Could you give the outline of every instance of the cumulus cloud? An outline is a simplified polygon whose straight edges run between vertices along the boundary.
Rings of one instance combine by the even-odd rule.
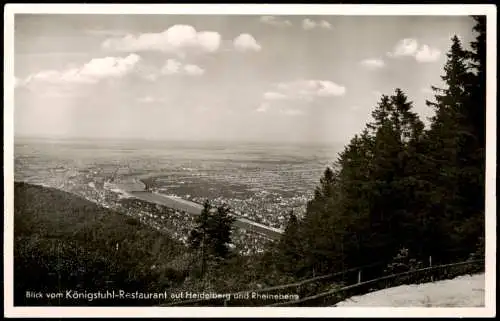
[[[190,64],[188,64],[184,66],[184,70],[188,75],[197,76],[203,75],[206,72],[202,68],[196,65]]]
[[[385,62],[381,59],[365,59],[360,62],[360,64],[369,69],[377,69],[382,68],[385,66]]]
[[[168,75],[181,74],[193,76],[200,76],[204,74],[205,70],[197,65],[191,64],[184,64],[174,59],[168,59],[165,63],[161,70],[161,74]]]
[[[140,97],[136,100],[138,103],[145,104],[162,103],[166,101],[166,99],[159,97],[155,97],[148,95]]]
[[[314,81],[310,88],[311,88],[312,92],[316,92],[317,95],[326,97],[331,96],[342,96],[344,95],[346,90],[344,86],[341,86],[334,83],[330,81],[325,81],[319,80],[321,81]]]
[[[268,108],[269,110],[270,104],[268,102],[264,102],[259,105],[259,107],[255,110],[258,112],[262,113],[267,112]]]
[[[158,75],[154,73],[149,73],[151,74],[142,75],[143,78],[149,81],[156,81],[158,79]]]
[[[121,37],[114,37],[106,39],[101,45],[104,49],[133,52],[142,51],[149,51],[172,52],[182,53],[187,49],[197,49],[206,52],[214,52],[219,49],[221,42],[221,36],[218,32],[210,31],[198,31],[193,27],[189,25],[178,24],[172,26],[164,31],[157,33],[145,33],[135,36],[131,34]]]
[[[327,29],[331,29],[332,27],[332,26],[328,21],[322,20],[321,20],[319,24],[321,28]]]
[[[241,51],[259,51],[263,48],[261,46],[256,40],[253,36],[247,33],[243,33],[238,36],[233,40],[233,44],[236,50]]]
[[[262,23],[274,26],[281,27],[288,27],[292,26],[292,25],[291,21],[274,16],[263,16],[259,19]]]
[[[287,98],[288,97],[284,94],[277,92],[271,92],[273,91],[264,93],[264,99],[269,100],[282,100]]]
[[[395,46],[393,50],[387,54],[392,57],[407,56],[413,56],[416,52],[418,48],[418,43],[416,39],[409,38],[405,38],[405,39],[400,40]]]
[[[273,91],[268,91],[263,94],[263,103],[255,110],[259,112],[267,112],[270,108],[281,107],[284,111],[283,107],[288,110],[287,104],[296,103],[311,102],[319,98],[342,96],[346,93],[346,88],[331,81],[327,80],[297,80],[295,81],[278,83],[273,86]],[[297,108],[293,110],[301,110]]]
[[[302,25],[303,29],[308,30],[314,29],[316,26],[316,22],[315,22],[312,20],[307,18],[302,21]]]
[[[305,30],[311,30],[317,28],[327,29],[331,29],[332,27],[332,25],[327,21],[323,20],[317,21],[307,18],[302,21],[302,28]]]
[[[110,78],[119,78],[131,73],[141,58],[136,54],[131,54],[126,57],[114,57],[96,58],[92,60],[80,67],[72,68],[61,71],[55,70],[49,70],[38,72],[27,77],[22,83],[27,84],[34,82],[63,83],[85,83],[89,84],[96,83],[103,79]]]
[[[327,80],[298,80],[296,81],[279,83],[277,86],[281,91],[281,92],[289,97],[298,98],[323,97],[342,96],[346,93],[346,88],[331,81]]]
[[[182,64],[178,61],[174,59],[168,59],[162,68],[162,70],[161,70],[163,74],[176,74],[180,72]]]
[[[427,45],[423,45],[416,53],[415,55],[415,59],[419,62],[433,62],[439,59],[441,52],[437,49],[432,48]]]
[[[408,56],[415,57],[416,61],[424,63],[427,62],[433,62],[439,59],[441,53],[438,49],[432,48],[426,44],[420,45],[416,39],[410,38],[406,38],[399,41],[395,46],[392,51],[387,53],[387,56],[395,58],[400,57]]]

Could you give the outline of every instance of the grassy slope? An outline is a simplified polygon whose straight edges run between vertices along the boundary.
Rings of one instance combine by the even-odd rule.
[[[48,304],[63,305],[122,304],[126,305],[142,303],[138,300],[128,301],[121,300],[114,302],[107,300],[103,302],[44,300],[29,300],[25,298],[25,291],[57,292],[71,289],[85,291],[112,289],[122,289],[132,291],[163,291],[180,284],[184,279],[184,268],[180,266],[173,266],[175,262],[185,263],[182,258],[186,248],[155,230],[141,224],[136,220],[104,208],[74,195],[53,189],[22,183],[15,183],[14,190],[15,210],[14,241],[14,267],[15,305],[43,305]],[[155,302],[142,301],[143,304],[151,304]]]

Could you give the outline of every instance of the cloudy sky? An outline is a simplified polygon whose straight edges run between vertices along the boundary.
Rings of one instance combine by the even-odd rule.
[[[450,45],[450,38],[456,33],[467,45],[474,37],[471,18],[458,16],[296,16],[150,15],[17,15],[15,19],[15,136],[24,136],[139,138],[183,140],[226,139],[251,141],[344,142],[363,128],[382,93],[391,94],[397,86],[406,92],[424,119],[432,113],[424,102],[432,96],[429,90],[431,84],[439,85],[446,53]]]

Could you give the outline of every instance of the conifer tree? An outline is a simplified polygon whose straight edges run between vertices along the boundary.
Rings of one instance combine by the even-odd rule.
[[[196,226],[190,233],[188,240],[188,243],[192,249],[196,249],[202,246],[205,246],[207,241],[207,235],[210,228],[210,212],[212,208],[210,203],[207,199],[203,205],[203,209],[200,214],[195,220]]]
[[[292,230],[297,230],[301,241],[298,247],[286,246],[277,251],[294,258],[294,250],[302,254],[301,264],[308,275],[332,272],[344,268],[392,260],[392,256],[401,248],[407,248],[417,260],[424,260],[431,254],[434,262],[454,261],[466,257],[475,250],[482,252],[481,240],[484,240],[484,177],[485,131],[485,68],[486,62],[485,17],[474,17],[477,23],[474,29],[478,34],[469,51],[464,49],[458,37],[453,37],[442,77],[444,88],[433,87],[435,99],[426,103],[435,110],[428,131],[413,109],[413,104],[400,88],[391,95],[383,95],[372,114],[373,119],[360,134],[354,136],[338,157],[334,169],[326,168],[312,199],[308,202],[305,217],[292,225],[285,234],[289,237]]]
[[[476,33],[476,39],[470,44],[472,50],[468,51],[469,58],[471,62],[470,68],[471,88],[470,102],[467,109],[465,118],[469,123],[469,129],[472,134],[469,138],[466,148],[467,156],[468,161],[463,165],[464,169],[464,179],[467,183],[463,185],[463,193],[469,195],[466,202],[462,205],[469,213],[477,213],[471,217],[467,226],[467,230],[473,234],[479,234],[477,242],[484,240],[484,219],[485,197],[485,167],[486,145],[486,16],[473,16],[476,23],[473,29]],[[472,242],[472,236],[470,242]]]
[[[471,92],[471,104],[473,105],[470,109],[470,114],[469,116],[472,121],[479,148],[485,148],[486,136],[486,49],[486,16],[474,16],[473,19],[475,20],[476,24],[473,29],[477,34],[476,39],[470,44],[472,50],[467,52],[471,63],[470,64],[473,74],[471,75],[473,84]]]
[[[284,233],[280,240],[278,245],[280,257],[276,258],[278,261],[279,269],[285,273],[296,276],[302,273],[301,269],[303,265],[302,250],[300,242],[299,227],[299,220],[292,210],[288,215],[288,219]]]
[[[228,258],[229,252],[229,243],[231,243],[231,235],[234,219],[230,214],[230,209],[226,206],[219,206],[215,212],[208,200],[204,202],[203,210],[196,220],[197,226],[192,230],[189,236],[188,241],[191,249],[200,251],[201,267],[201,276],[203,278],[207,270],[207,266],[219,263]]]
[[[481,232],[484,220],[484,148],[480,146],[481,134],[481,116],[476,116],[484,113],[485,92],[481,85],[481,78],[484,74],[484,70],[472,70],[473,66],[469,64],[470,59],[480,61],[480,37],[485,36],[480,33],[473,47],[477,48],[477,52],[468,52],[464,50],[458,37],[453,37],[451,49],[447,56],[447,61],[442,78],[445,82],[446,89],[433,87],[436,93],[434,101],[427,104],[435,108],[436,114],[432,120],[431,128],[428,132],[428,142],[430,153],[429,171],[433,174],[433,195],[429,199],[430,210],[436,215],[437,229],[434,242],[439,241],[443,248],[441,255],[448,260],[466,256],[472,250],[471,245],[475,244],[476,239]],[[481,28],[479,23],[476,28]]]
[[[308,202],[306,214],[301,224],[301,232],[300,234],[303,239],[304,246],[302,250],[306,253],[304,257],[305,273],[309,275],[320,273],[325,273],[334,268],[336,249],[335,233],[332,229],[337,227],[332,222],[333,216],[336,215],[336,186],[338,173],[333,168],[327,167],[324,172],[319,185],[312,200]]]
[[[218,207],[216,212],[211,216],[211,223],[208,230],[209,243],[210,245],[212,255],[217,258],[224,259],[228,257],[229,251],[229,244],[231,243],[231,239],[232,227],[235,219],[231,216],[229,207],[223,205]]]
[[[210,228],[211,221],[210,218],[210,213],[212,208],[210,203],[207,199],[203,205],[203,209],[200,214],[195,221],[197,225],[190,233],[188,240],[189,247],[193,250],[201,250],[201,277],[203,278],[205,273],[208,249],[208,244],[210,244],[210,240],[208,235]]]

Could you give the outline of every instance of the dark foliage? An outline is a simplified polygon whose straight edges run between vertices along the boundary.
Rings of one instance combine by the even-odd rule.
[[[14,187],[15,206],[14,211],[14,296],[16,305],[44,305],[48,304],[61,305],[130,305],[143,304],[150,305],[160,302],[156,300],[52,300],[28,299],[25,295],[25,291],[39,291],[45,293],[65,292],[66,290],[95,291],[115,290],[153,292],[162,292],[183,282],[187,271],[170,267],[169,262],[180,256],[185,247],[161,233],[140,223],[135,219],[98,206],[88,201],[61,191],[17,182]]]
[[[196,222],[197,226],[190,233],[188,241],[192,251],[199,254],[200,267],[198,275],[203,279],[207,271],[220,270],[221,264],[228,263],[223,261],[228,258],[230,254],[229,244],[231,244],[231,237],[232,229],[235,218],[231,216],[230,209],[226,206],[219,206],[215,211],[211,206],[210,202],[206,200],[201,214],[197,217]]]
[[[457,36],[453,37],[443,74],[444,88],[431,87],[435,93],[434,100],[426,103],[436,112],[428,129],[413,110],[413,104],[401,89],[396,89],[392,95],[383,95],[372,114],[372,120],[360,134],[355,136],[340,154],[333,168],[327,168],[302,219],[291,218],[280,245],[275,251],[277,262],[274,266],[280,273],[298,278],[341,271],[345,269],[381,261],[391,270],[427,264],[430,256],[435,264],[464,260],[470,257],[484,257],[485,185],[485,140],[486,90],[485,86],[486,48],[485,37],[486,23],[484,17],[475,17],[477,37],[471,44],[471,51],[465,50]],[[406,255],[393,256],[404,248]],[[382,269],[373,275],[388,273]]]

